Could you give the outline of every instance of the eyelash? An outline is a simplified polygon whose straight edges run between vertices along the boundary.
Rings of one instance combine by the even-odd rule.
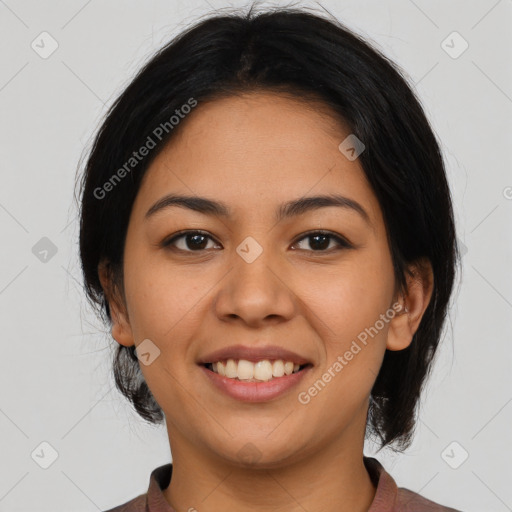
[[[186,230],[177,233],[162,242],[161,246],[170,250],[174,250],[187,253],[200,253],[205,251],[208,249],[191,250],[179,249],[176,247],[172,247],[176,241],[187,236],[198,235],[202,235],[210,239],[216,241],[208,233],[200,230]],[[346,249],[354,248],[347,240],[331,232],[322,230],[318,230],[316,231],[312,231],[302,234],[294,243],[294,245],[303,240],[317,235],[326,236],[337,242],[338,248],[333,250]],[[333,252],[332,248],[328,250],[306,250],[308,252],[329,254]]]

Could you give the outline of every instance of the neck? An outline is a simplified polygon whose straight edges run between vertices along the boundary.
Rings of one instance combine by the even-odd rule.
[[[209,452],[206,447],[200,449],[190,444],[176,431],[169,431],[173,461],[173,470],[170,484],[164,491],[164,496],[175,510],[197,510],[203,512],[223,510],[274,512],[299,512],[319,510],[323,512],[368,512],[376,492],[363,461],[363,450],[364,436],[356,440],[346,432],[322,446],[314,446],[307,455],[303,449],[300,459],[245,468]]]

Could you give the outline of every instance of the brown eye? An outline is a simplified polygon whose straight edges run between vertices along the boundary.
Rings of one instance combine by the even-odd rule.
[[[213,238],[205,232],[193,230],[183,231],[162,242],[161,246],[167,248],[184,252],[199,252],[214,248],[208,245],[209,241],[215,242]],[[308,240],[310,248],[299,248],[299,250],[303,250],[320,253],[324,252],[329,253],[338,249],[343,249],[352,248],[351,244],[343,238],[330,232],[320,231],[315,231],[306,234],[294,244],[302,243],[303,240]],[[334,241],[334,246],[331,245]]]
[[[330,232],[319,231],[308,233],[299,240],[299,242],[303,240],[309,240],[309,245],[312,249],[312,252],[332,252],[327,250],[333,241],[336,243],[334,249],[339,248],[351,248],[352,246],[344,239]],[[309,250],[307,249],[300,249],[303,250]]]
[[[207,245],[209,240],[213,240],[209,235],[201,231],[185,231],[187,232],[182,232],[163,242],[161,246],[166,247],[175,248],[178,250],[186,252],[193,252],[202,251],[208,249]]]

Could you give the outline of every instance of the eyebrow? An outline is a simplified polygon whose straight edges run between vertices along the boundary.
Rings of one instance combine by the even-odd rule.
[[[368,224],[373,227],[369,216],[365,209],[357,201],[341,195],[335,194],[328,195],[320,195],[301,198],[284,203],[276,210],[275,221],[279,222],[284,219],[299,215],[326,207],[339,207],[351,210],[357,212],[364,220]],[[203,197],[170,194],[161,198],[149,208],[145,215],[146,220],[156,213],[170,207],[179,207],[189,209],[207,215],[228,218],[232,216],[230,208],[224,203]]]

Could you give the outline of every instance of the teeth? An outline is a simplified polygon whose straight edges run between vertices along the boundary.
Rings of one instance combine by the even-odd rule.
[[[261,360],[263,361],[258,361],[255,365],[248,361],[246,362],[254,367],[254,378],[258,380],[265,381],[271,380],[273,376],[272,369],[272,364],[267,360]]]
[[[297,372],[300,368],[300,364],[295,364],[290,361],[276,360],[272,361],[268,360],[263,360],[256,363],[242,359],[239,360],[229,359],[226,361],[219,361],[212,364],[212,370],[220,375],[245,381],[268,381],[275,377],[281,377],[285,375],[290,375]]]
[[[247,380],[251,379],[255,377],[255,365],[248,361],[244,360],[239,360],[237,370],[237,375],[240,380]],[[256,377],[260,379],[262,377]]]
[[[226,363],[225,370],[225,376],[231,378],[235,378],[238,376],[237,373],[238,364],[232,359],[228,359]]]
[[[284,364],[282,360],[275,360],[272,366],[272,372],[273,376],[278,377],[280,377],[284,375]]]

